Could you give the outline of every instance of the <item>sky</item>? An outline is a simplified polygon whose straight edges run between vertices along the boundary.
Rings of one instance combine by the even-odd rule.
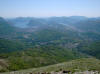
[[[44,17],[59,16],[80,16],[95,17],[100,17],[100,0],[0,0],[0,16],[3,17]]]

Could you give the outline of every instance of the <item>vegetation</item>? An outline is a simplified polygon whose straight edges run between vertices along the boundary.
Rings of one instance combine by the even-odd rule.
[[[100,59],[100,41],[95,41],[97,42],[93,42],[87,45],[83,44],[85,45],[80,45],[79,47],[79,51],[93,56],[99,59]]]
[[[96,18],[94,18],[95,20],[89,18],[83,17],[68,17],[70,18],[62,17],[55,17],[53,18],[44,19],[32,18],[18,18],[10,20],[6,20],[2,18],[0,18],[0,72],[10,71],[14,71],[24,69],[41,67],[68,61],[76,59],[80,59],[81,60],[76,60],[72,62],[71,63],[75,62],[71,67],[71,65],[69,61],[67,65],[68,69],[68,70],[72,70],[79,68],[82,70],[88,69],[88,70],[93,68],[99,71],[99,60],[95,59],[88,59],[92,61],[88,61],[87,59],[82,59],[80,58],[93,57],[100,59],[100,28],[99,30],[100,19]],[[26,26],[25,28],[21,28],[19,24],[22,24]],[[17,23],[20,28],[14,26]],[[52,69],[56,70],[56,68],[55,66],[54,68],[55,64]],[[64,68],[66,64],[62,64]],[[96,64],[92,62],[97,62],[97,64]],[[59,64],[58,64],[59,66],[61,65]],[[69,63],[70,67],[68,65]],[[51,68],[50,66],[50,68],[49,71]],[[97,41],[98,39],[98,43]],[[83,69],[82,67],[83,65]]]
[[[73,72],[84,71],[88,70],[91,71],[99,71],[100,73],[100,60],[93,58],[85,58],[81,59],[73,60],[71,61],[57,64],[44,67],[29,69],[27,69],[14,72],[16,74],[23,74],[21,73],[25,74],[30,73],[45,72],[49,72],[54,71],[56,72],[60,70],[61,69]],[[5,73],[0,73],[3,74],[8,74],[11,72],[7,72]]]
[[[0,53],[7,53],[16,51],[25,49],[25,48],[24,44],[20,43],[21,42],[13,41],[9,40],[0,38]]]
[[[9,64],[8,69],[9,70],[17,70],[30,68],[35,67],[33,68],[38,67],[45,66],[58,63],[61,62],[68,61],[73,59],[77,59],[80,58],[85,57],[84,55],[79,53],[75,51],[69,50],[61,47],[51,46],[39,46],[37,47],[31,48],[23,51],[11,52],[13,53],[0,54],[1,57],[5,57],[6,60],[8,60],[8,66]]]

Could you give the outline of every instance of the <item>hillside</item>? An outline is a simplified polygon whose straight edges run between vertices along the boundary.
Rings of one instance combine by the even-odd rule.
[[[20,42],[16,41],[12,41],[7,39],[0,38],[0,54],[3,53],[7,53],[16,51],[20,50],[20,51],[24,49],[25,49],[25,45]]]
[[[20,18],[6,19],[0,18],[0,59],[2,59],[6,62],[7,66],[6,68],[0,70],[2,72],[9,71],[13,71],[31,68],[34,68],[46,66],[50,65],[64,62],[76,59],[84,58],[89,57],[94,57],[100,59],[99,51],[99,47],[100,43],[95,41],[100,41],[100,31],[98,28],[100,23],[98,18],[93,18],[95,19],[79,16],[73,16],[71,17],[58,17],[40,18],[29,18],[31,17],[25,18],[26,17]],[[3,68],[2,65],[0,66]],[[88,24],[88,28],[87,26]]]
[[[100,74],[100,0],[0,0],[0,74]]]
[[[83,45],[80,44],[78,47],[78,51],[80,51],[80,52],[88,54],[93,56],[99,59],[100,59],[100,41],[95,41],[97,42],[92,42],[88,44],[83,44],[85,45],[81,44]]]
[[[4,59],[9,62],[7,64],[9,65],[8,68],[9,71],[13,71],[23,69],[33,68],[34,66],[34,68],[44,66],[50,65],[62,62],[71,60],[80,58],[87,57],[87,56],[76,51],[71,51],[73,50],[63,48],[58,46],[37,46],[39,47],[30,48],[26,50],[13,52],[9,53],[4,53],[0,54],[0,57],[4,58]]]
[[[59,72],[60,70],[61,69],[73,72],[84,71],[88,71],[86,70],[93,71],[99,71],[100,73],[100,60],[93,58],[83,58],[85,59],[81,59],[73,60],[71,61],[58,64],[48,66],[44,67],[29,69],[17,71],[15,71],[14,74],[27,74],[31,73],[44,72],[53,72],[51,71],[55,72]],[[8,74],[10,73],[9,72],[7,73],[0,73],[3,74]],[[10,72],[11,73],[12,73],[14,72]]]
[[[16,34],[15,27],[12,26],[8,23],[10,22],[7,22],[4,18],[0,17],[0,38],[3,37],[1,38],[5,37],[3,38],[7,37],[6,38],[8,37],[8,39],[10,35],[14,35],[15,32]]]
[[[0,73],[2,70],[2,72],[6,70],[7,72],[8,70],[7,71],[8,66],[7,61],[3,59],[0,58]]]

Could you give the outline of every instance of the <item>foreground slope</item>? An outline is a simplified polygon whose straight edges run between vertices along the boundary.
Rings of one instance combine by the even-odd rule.
[[[60,69],[67,70],[68,70],[72,72],[79,71],[86,71],[87,70],[92,71],[90,70],[95,71],[99,71],[100,73],[100,60],[93,58],[84,58],[82,59],[73,60],[71,61],[62,63],[48,66],[44,67],[29,69],[23,70],[12,72],[0,73],[3,74],[12,74],[10,73],[19,74],[26,74],[31,73],[42,72],[46,72],[59,71]]]
[[[61,47],[55,46],[40,46],[38,47],[30,48],[26,50],[22,51],[20,51],[9,53],[0,54],[0,57],[2,57],[6,60],[8,61],[8,65],[9,65],[7,69],[8,70],[0,70],[2,72],[9,70],[10,71],[14,71],[24,69],[26,69],[40,67],[46,66],[59,63],[75,59],[77,59],[82,58],[87,56],[85,55],[84,55],[78,52],[67,49]]]

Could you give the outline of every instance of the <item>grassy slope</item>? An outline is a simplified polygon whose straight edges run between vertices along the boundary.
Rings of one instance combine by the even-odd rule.
[[[85,58],[81,59],[73,60],[71,61],[62,63],[48,66],[44,67],[29,69],[24,70],[16,71],[15,74],[26,74],[31,72],[35,73],[36,72],[48,72],[55,71],[59,71],[59,69],[68,70],[72,71],[73,73],[76,69],[79,70],[83,71],[86,70],[95,70],[100,72],[100,60],[93,58]],[[0,73],[3,74],[9,74],[12,72],[7,72],[5,73]]]

